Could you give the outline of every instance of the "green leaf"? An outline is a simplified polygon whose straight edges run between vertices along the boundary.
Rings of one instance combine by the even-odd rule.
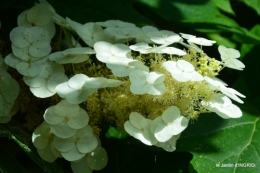
[[[194,124],[190,124],[183,134],[181,139],[177,143],[177,149],[183,151],[189,151],[194,155],[191,163],[196,170],[201,173],[208,172],[217,173],[221,172],[226,173],[239,173],[250,172],[254,173],[259,172],[260,160],[260,140],[259,142],[260,130],[259,111],[243,111],[243,117],[236,119],[222,119],[216,115],[208,114],[201,115],[199,119]],[[244,163],[249,164],[245,167],[242,167]],[[224,164],[228,165],[231,167],[223,167]],[[238,167],[235,167],[236,163]]]
[[[260,80],[258,76],[260,76],[260,67],[259,69],[260,63],[259,52],[260,46],[256,45],[258,46],[254,46],[249,53],[248,52],[244,58],[244,63],[246,67],[245,68],[243,75],[244,80],[245,80],[249,87],[250,91],[251,91],[253,96],[255,96],[260,95],[260,91],[258,87],[255,87],[260,85]]]
[[[235,15],[235,13],[232,8],[229,0],[213,0],[213,1],[219,9],[223,10],[223,11],[233,15]]]
[[[157,13],[163,18],[169,21],[177,22],[192,23],[201,23],[203,26],[203,23],[209,23],[222,25],[229,26],[238,26],[238,24],[233,20],[220,13],[220,12],[217,7],[214,3],[213,1],[203,0],[195,0],[197,1],[191,0],[136,0],[148,6]]]
[[[260,24],[258,24],[254,26],[250,31],[250,32],[259,37],[260,37]]]
[[[12,121],[7,124],[0,124],[0,137],[6,137],[12,140],[17,143],[28,156],[44,170],[47,172],[51,173],[55,172],[56,173],[63,173],[63,170],[55,163],[49,163],[43,160],[38,154],[35,147],[33,145],[31,141],[31,137],[20,129],[19,128],[20,124],[18,124],[13,121]]]
[[[24,167],[14,158],[14,156],[4,150],[4,148],[0,148],[0,172],[5,173],[13,173],[17,172],[22,173],[28,173]]]
[[[233,38],[234,40],[239,42],[241,43],[252,44],[256,44],[260,45],[260,37],[257,35],[253,33],[252,33],[246,29],[242,27],[231,27],[221,26],[217,26],[221,29],[228,32],[234,33]]]
[[[240,52],[241,54],[242,59],[244,58],[246,54],[250,52],[254,46],[254,44],[242,44]],[[250,31],[250,33],[254,34],[254,35],[259,37],[260,39],[260,25],[258,24],[259,25],[255,25]]]
[[[246,5],[250,7],[256,11],[259,16],[260,14],[260,0],[239,0],[245,3]]]
[[[128,134],[124,131],[123,131],[111,126],[108,130],[106,134],[106,137],[109,138],[113,138],[122,139],[128,136]]]
[[[236,44],[229,39],[217,33],[210,33],[212,34],[208,34],[208,36],[211,40],[215,40],[216,41],[218,45],[223,45],[229,48],[236,48]]]
[[[81,23],[91,22],[95,22],[109,20],[122,20],[126,22],[131,22],[137,24],[153,24],[153,22],[140,13],[135,10],[132,5],[131,0],[124,1],[118,0],[112,0],[114,1],[106,0],[82,0],[66,1],[66,3],[63,2],[65,1],[60,0],[58,1],[54,0],[50,0],[49,2],[60,15],[64,17],[68,17],[71,19]],[[77,11],[76,13],[74,12]]]
[[[240,51],[241,56],[241,60],[243,60],[246,54],[250,52],[255,45],[253,44],[242,44]]]

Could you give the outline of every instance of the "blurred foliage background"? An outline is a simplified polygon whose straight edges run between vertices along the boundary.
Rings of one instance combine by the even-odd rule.
[[[177,150],[172,153],[168,153],[155,147],[149,147],[132,138],[120,139],[120,132],[104,123],[101,134],[102,146],[107,150],[109,159],[108,165],[99,173],[130,173],[134,172],[143,173],[165,173],[196,172],[200,173],[213,172],[233,172],[242,173],[246,172],[255,173],[260,171],[260,124],[259,120],[260,110],[260,9],[260,0],[49,0],[49,2],[60,15],[82,23],[103,21],[111,19],[117,19],[127,22],[134,22],[137,26],[152,25],[165,30],[169,30],[179,33],[185,33],[216,40],[217,44],[211,47],[204,47],[203,50],[211,57],[220,59],[217,49],[218,44],[239,50],[241,54],[240,58],[246,66],[244,71],[225,69],[220,73],[220,77],[231,87],[246,95],[243,105],[237,105],[243,110],[243,117],[239,119],[224,120],[214,114],[201,115],[198,120],[191,123],[177,142]],[[2,173],[28,173],[33,172],[68,173],[72,172],[69,163],[62,159],[58,159],[55,163],[51,164],[41,160],[31,142],[31,134],[36,126],[41,123],[42,119],[27,119],[18,112],[8,124],[0,125],[0,169]],[[0,0],[0,18],[1,22],[0,37],[1,55],[5,56],[11,52],[9,33],[16,25],[18,15],[23,11],[34,6],[35,0]],[[217,163],[252,163],[255,165],[248,167],[235,167],[225,168],[217,167]],[[36,104],[29,107],[38,115],[42,116],[46,106],[42,105],[37,109],[33,108]],[[27,121],[35,121],[35,127],[28,127]],[[16,73],[10,73],[16,78]]]

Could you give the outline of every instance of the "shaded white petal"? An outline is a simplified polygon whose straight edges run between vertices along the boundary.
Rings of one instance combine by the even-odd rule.
[[[77,144],[78,150],[82,153],[88,153],[92,151],[97,147],[98,143],[97,138],[93,135],[89,136],[86,136],[82,138],[80,138],[79,142]]]
[[[87,161],[87,157],[84,157],[78,161],[72,161],[70,162],[71,166],[71,170],[72,169],[74,173],[92,173],[93,171],[88,165],[87,163],[86,165]]]
[[[73,89],[77,90],[81,89],[85,82],[89,77],[83,74],[77,74],[75,75],[71,78],[70,78],[68,82],[68,86]]]
[[[64,114],[59,114],[55,113],[55,106],[52,106],[48,108],[45,112],[43,116],[45,121],[50,124],[53,125],[59,124],[60,123],[64,120],[65,116]]]
[[[174,121],[181,116],[181,113],[178,107],[174,106],[171,106],[165,110],[162,115],[162,118],[164,122],[169,123]]]
[[[72,104],[79,104],[85,101],[86,101],[87,98],[97,90],[98,89],[84,89],[80,90],[75,90],[67,94],[66,97],[67,101]]]
[[[196,37],[192,37],[188,39],[188,42],[190,42],[203,46],[212,46],[215,42],[216,44],[216,41],[210,40],[205,39],[205,38]]]
[[[151,84],[158,84],[163,83],[163,82],[165,79],[165,75],[161,73],[157,72],[150,72],[146,77],[146,81]]]
[[[160,84],[149,85],[145,85],[144,88],[145,93],[152,95],[163,95],[166,91],[166,87],[164,83],[160,83]]]
[[[136,112],[131,112],[130,116],[129,114],[129,119],[130,121],[133,126],[139,129],[141,129],[147,126],[151,123],[151,120],[145,118],[140,114]]]
[[[200,81],[204,80],[203,76],[199,73],[195,71],[192,73],[191,74],[191,81]]]
[[[10,37],[11,41],[16,47],[21,48],[27,47],[31,44],[30,43],[27,39],[26,35],[30,34],[29,33],[29,30],[25,27],[16,27],[15,29],[14,27],[10,33]]]
[[[162,128],[164,126],[160,125],[162,126],[159,126],[156,130],[154,134],[156,139],[160,142],[165,142],[170,139],[173,135],[171,131],[172,129],[168,126],[167,125]]]
[[[55,92],[52,92],[47,88],[46,83],[41,86],[36,88],[30,87],[30,91],[37,97],[42,98],[46,98],[51,96],[55,94]]]
[[[67,121],[69,127],[73,128],[74,129],[78,129],[82,128],[87,125],[89,121],[89,117],[87,113],[84,109],[80,109],[79,114],[75,115],[77,116],[70,117],[69,121]]]
[[[137,85],[131,84],[130,87],[130,91],[135,94],[145,94],[147,90],[146,89],[144,85]]]
[[[74,90],[68,86],[67,82],[63,82],[65,83],[62,83],[56,86],[55,90],[60,97],[62,98],[66,98],[66,95],[70,93],[76,91]]]
[[[73,117],[79,114],[81,107],[80,109],[79,105],[71,104],[66,100],[63,100],[59,102],[54,108],[55,113],[61,116],[65,117],[65,115],[69,117]]]
[[[45,82],[45,78],[40,77],[42,76],[36,75],[38,76],[23,76],[23,79],[26,84],[31,87],[39,87],[45,84],[46,80]]]
[[[55,91],[56,86],[58,86],[58,85],[67,81],[68,81],[68,77],[65,74],[61,73],[54,73],[48,78],[47,83],[47,85],[46,83],[48,89],[52,92],[56,93],[56,89]]]
[[[53,146],[53,142],[51,142],[50,145],[51,153],[56,157],[62,157],[60,151],[56,149],[54,145]]]
[[[150,125],[150,129],[152,133],[156,133],[156,131],[158,131],[159,129],[159,131],[163,129],[164,128],[166,124],[163,120],[161,116],[158,117],[153,120],[152,121]]]
[[[33,133],[32,137],[32,141],[35,147],[39,149],[44,149],[48,144],[49,146],[49,141],[51,136],[50,129],[50,127],[48,123],[44,122],[36,128]]]
[[[51,12],[46,4],[40,3],[41,4],[37,4],[34,6],[29,10],[28,11],[27,15],[27,19],[29,22],[34,24],[35,25],[40,26],[44,26],[48,24],[50,22],[52,13]]]
[[[74,147],[69,151],[67,152],[61,152],[61,154],[66,160],[71,161],[75,161],[80,159],[84,157],[86,154],[84,153],[79,152],[76,146]]]
[[[74,135],[77,131],[78,130],[70,128],[65,120],[60,123],[55,125],[50,125],[50,127],[52,131],[57,137],[64,138],[68,138]]]
[[[108,160],[107,153],[105,149],[101,147],[98,147],[86,156],[87,160],[86,161],[91,169],[96,170],[100,170],[104,168],[107,164]]]
[[[35,43],[31,46],[29,48],[29,54],[34,57],[42,57],[46,56],[51,52],[51,48],[50,43],[46,41],[46,42],[41,41],[41,43]]]
[[[127,133],[128,133],[135,138],[139,140],[145,144],[148,145],[153,145],[151,141],[150,140],[145,138],[142,131],[133,126],[130,122],[131,121],[127,121],[124,123],[124,127]]]
[[[49,145],[48,145],[43,149],[37,149],[37,151],[41,158],[46,161],[50,163],[54,162],[57,158],[58,157],[56,157],[52,154],[51,149]]]
[[[13,68],[16,68],[16,65],[21,62],[23,61],[18,58],[12,53],[11,53],[6,56],[4,62],[5,60],[5,63]]]
[[[19,73],[25,76],[33,77],[39,75],[41,71],[39,68],[40,66],[35,65],[37,64],[30,64],[26,62],[22,63],[20,63],[16,65],[16,68]]]
[[[183,116],[181,116],[181,117],[177,119],[172,123],[168,125],[170,130],[172,134],[172,135],[176,135],[181,133],[188,125],[189,120],[185,117]]]
[[[175,135],[171,137],[168,141],[164,142],[161,142],[159,143],[160,147],[169,152],[173,152],[176,148],[176,142],[180,136],[180,134],[178,135],[175,136]]]
[[[161,50],[162,53],[167,53],[168,54],[182,56],[186,55],[186,52],[183,51],[179,49],[172,47],[166,47],[162,49]]]
[[[60,138],[55,136],[53,140],[53,144],[55,147],[55,148],[61,152],[65,152],[70,151],[74,146],[75,148],[75,137],[73,136],[68,138],[62,139],[64,138]]]
[[[141,85],[145,84],[146,80],[146,75],[147,77],[148,72],[140,70],[135,70],[131,72],[129,76],[131,83],[137,85]]]

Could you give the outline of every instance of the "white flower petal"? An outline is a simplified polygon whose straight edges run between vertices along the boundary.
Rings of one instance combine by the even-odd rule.
[[[183,56],[186,55],[186,52],[183,51],[179,49],[172,47],[166,47],[160,50],[162,51],[160,52],[173,55]]]
[[[89,117],[87,113],[84,109],[80,109],[79,114],[75,115],[77,116],[70,117],[68,121],[67,122],[69,127],[73,128],[74,129],[78,129],[82,128],[87,125],[89,121]]]
[[[30,87],[30,91],[37,97],[41,98],[45,98],[50,97],[56,93],[54,92],[52,92],[47,88],[46,83],[41,86],[36,88]]]
[[[11,53],[6,56],[4,62],[5,60],[5,63],[13,68],[16,68],[16,65],[22,61],[16,57],[13,53]]]
[[[159,126],[156,130],[154,134],[156,138],[159,142],[165,142],[169,140],[173,135],[171,131],[172,129],[168,126],[161,126],[163,125]]]
[[[162,115],[163,122],[164,121],[167,123],[172,122],[181,116],[181,113],[178,107],[174,106],[171,106],[165,110]]]
[[[160,147],[169,152],[173,152],[176,148],[176,142],[180,136],[180,134],[178,135],[175,136],[175,135],[171,137],[168,141],[164,142],[161,142],[159,143]]]
[[[127,133],[128,133],[135,138],[139,140],[143,143],[147,145],[153,145],[151,141],[149,139],[145,138],[142,131],[133,126],[130,122],[131,121],[127,121],[124,123],[124,127]]]
[[[84,157],[78,161],[72,161],[70,162],[72,171],[75,173],[91,173],[94,171],[88,166],[89,165],[85,163],[87,163],[87,157]]]
[[[86,155],[86,153],[82,153],[78,151],[77,147],[76,146],[74,147],[69,151],[67,152],[61,152],[61,154],[66,160],[70,161],[74,161],[78,160],[82,158]]]
[[[34,24],[35,25],[40,26],[44,26],[48,24],[51,20],[51,14],[52,14],[47,5],[45,4],[39,3],[41,4],[37,4],[30,9],[27,14],[27,19],[29,22]]]
[[[47,85],[46,83],[48,89],[52,92],[56,93],[56,92],[55,88],[60,84],[65,82],[68,81],[68,77],[65,74],[61,73],[54,73],[48,78],[47,83]]]
[[[32,141],[34,145],[37,149],[43,149],[48,145],[51,135],[50,131],[50,127],[49,124],[44,121],[44,122],[35,129],[32,136]]]
[[[74,135],[77,131],[78,130],[70,128],[65,120],[60,123],[55,125],[50,125],[50,127],[52,131],[57,137],[62,138],[68,138]]]
[[[205,38],[196,37],[192,37],[188,39],[188,42],[190,42],[203,46],[212,46],[215,42],[216,44],[216,41],[210,40],[205,39]]]
[[[105,149],[101,147],[98,147],[86,156],[87,160],[86,160],[90,168],[94,170],[100,170],[104,168],[107,164],[108,160],[107,153]]]
[[[60,123],[64,120],[65,116],[64,114],[59,114],[55,113],[55,106],[52,106],[48,108],[45,112],[43,116],[45,121],[48,123],[52,125],[56,125]]]
[[[86,99],[96,91],[98,90],[96,89],[85,89],[83,90],[75,90],[67,94],[66,97],[67,101],[72,104],[79,104],[85,101],[86,101]]]
[[[60,138],[55,136],[53,140],[53,144],[57,150],[59,150],[61,152],[66,152],[71,150],[75,145],[74,142],[75,144],[75,137],[73,136],[68,138],[62,139],[64,138]]]
[[[132,83],[136,84],[141,85],[145,84],[147,73],[148,75],[148,72],[140,70],[135,70],[131,72],[129,76],[131,83]]]
[[[171,31],[166,30],[162,30],[160,31],[149,32],[147,35],[151,38],[151,40],[154,42],[158,44],[168,44],[168,45],[173,43],[175,42],[179,42],[181,39],[181,37],[177,34]]]
[[[75,90],[77,90],[81,89],[87,79],[89,79],[89,77],[83,74],[77,74],[73,76],[73,77],[69,79],[68,84],[69,87]]]
[[[130,116],[129,114],[129,119],[130,121],[133,126],[139,129],[141,129],[147,126],[151,123],[151,120],[145,118],[140,114],[136,112],[131,112]]]
[[[57,105],[55,105],[54,109],[55,113],[61,116],[65,117],[65,115],[71,117],[73,117],[79,114],[80,110],[81,109],[79,105],[71,104],[66,100],[64,100],[60,101]]]
[[[50,163],[54,162],[54,161],[58,158],[54,156],[51,151],[50,146],[51,145],[47,145],[44,149],[37,149],[37,151],[41,158],[46,161]]]
[[[90,136],[86,136],[83,138],[81,138],[77,144],[78,150],[82,153],[88,153],[92,151],[97,147],[98,143],[97,139],[93,134]]]

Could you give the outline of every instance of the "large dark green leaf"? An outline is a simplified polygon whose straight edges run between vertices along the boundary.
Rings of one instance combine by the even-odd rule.
[[[239,173],[250,172],[255,173],[259,172],[260,160],[260,140],[259,142],[260,130],[259,111],[243,111],[243,118],[225,120],[212,114],[207,114],[200,117],[198,123],[197,121],[190,125],[187,130],[183,133],[182,137],[177,143],[178,150],[185,151],[190,151],[194,156],[191,163],[195,169],[200,173],[217,173],[221,172],[226,173],[232,173],[234,172]]]
[[[50,2],[58,13],[63,16],[71,18],[71,19],[82,23],[93,22],[109,20],[118,20],[116,19],[122,20],[126,22],[132,22],[138,24],[150,24],[154,23],[152,21],[141,14],[134,9],[130,1],[130,0],[127,1],[123,0],[84,0],[66,1],[66,3],[63,2],[65,1],[58,1],[52,0],[48,2]]]
[[[256,11],[259,16],[260,14],[260,0],[239,0],[243,2],[248,6],[252,8]]]
[[[240,49],[241,55],[242,59],[243,58],[245,57],[247,53],[249,53],[255,45],[253,44],[244,44],[246,43],[242,44],[241,51]],[[250,34],[251,33],[260,39],[260,25],[256,25],[250,30]]]
[[[136,0],[148,6],[153,10],[157,12],[161,17],[169,21],[177,22],[192,23],[202,23],[200,24],[207,23],[216,24],[228,26],[238,26],[236,22],[233,20],[221,14],[216,5],[213,1],[207,0],[195,0],[197,1],[191,0]]]
[[[208,34],[208,36],[211,40],[215,40],[216,41],[218,45],[223,45],[229,48],[236,48],[236,44],[230,40],[230,39],[223,36],[219,33],[210,33],[212,34]]]
[[[55,163],[49,163],[45,161],[41,158],[40,157],[37,152],[31,141],[31,136],[24,132],[19,128],[21,126],[13,121],[6,124],[4,125],[0,124],[0,137],[6,137],[12,140],[20,146],[25,153],[27,153],[28,156],[44,170],[49,173],[63,173],[62,169]]]
[[[22,173],[28,173],[26,169],[14,158],[15,157],[3,149],[1,147],[0,151],[1,155],[0,153],[0,172],[5,173],[13,173],[17,172]]]
[[[235,15],[235,13],[232,8],[229,0],[213,0],[217,7],[222,10],[230,14]]]
[[[221,26],[217,26],[221,29],[228,32],[233,33],[234,33],[233,38],[235,40],[238,42],[248,44],[256,44],[260,45],[260,37],[257,35],[253,33],[252,33],[246,29],[242,27],[231,27]]]

